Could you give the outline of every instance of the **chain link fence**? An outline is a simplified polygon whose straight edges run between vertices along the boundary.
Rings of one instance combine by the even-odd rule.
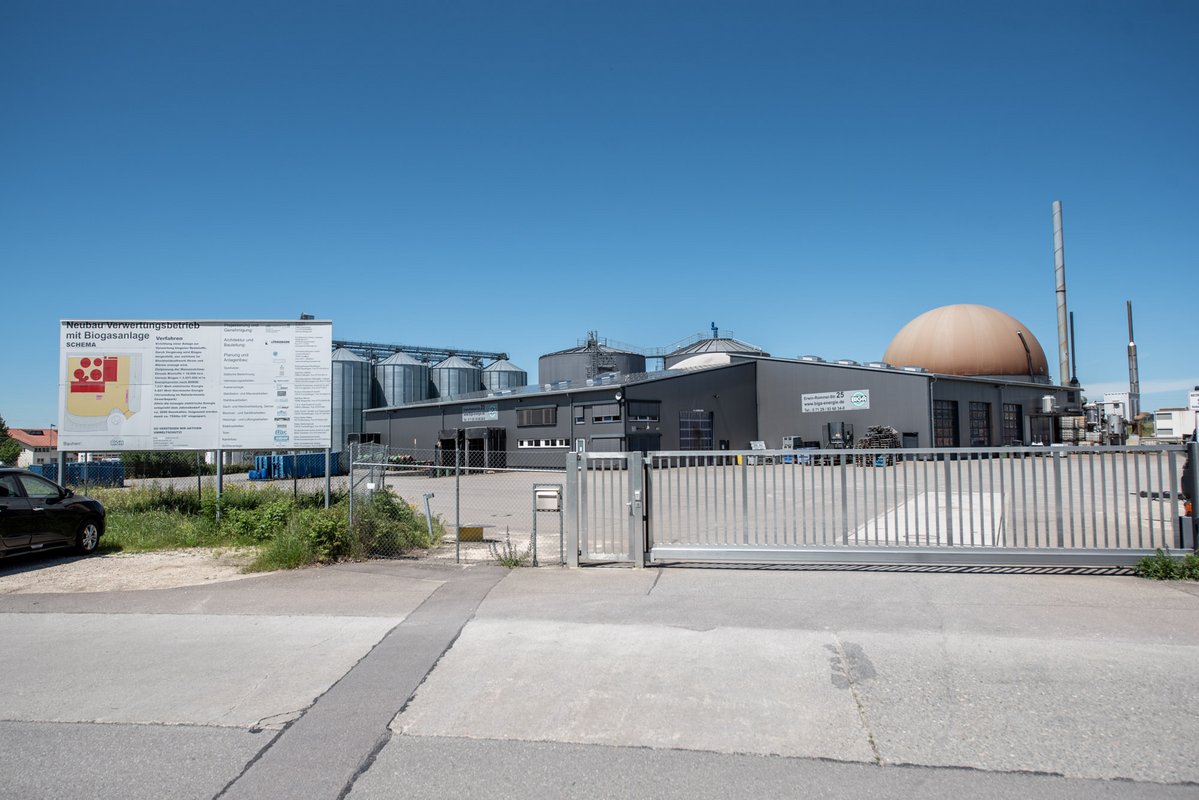
[[[509,566],[544,566],[565,564],[563,505],[566,460],[560,469],[518,467],[526,454],[513,452],[396,448],[375,444],[352,444],[349,466],[351,528],[359,538],[375,543],[373,553],[380,556],[398,555],[461,563],[497,562]],[[412,532],[402,543],[396,536],[380,536],[377,529],[408,525]],[[387,552],[387,545],[394,543],[395,552]]]
[[[328,491],[329,503],[336,503],[348,490],[345,474],[348,467],[348,455],[334,453],[329,455],[329,480],[326,479],[326,454],[322,451],[129,451],[107,454],[66,452],[60,461],[30,466],[30,470],[83,494],[95,488],[133,488],[152,485],[168,486],[178,490],[194,489],[198,496],[231,486],[259,487],[266,486],[291,490],[294,496]]]

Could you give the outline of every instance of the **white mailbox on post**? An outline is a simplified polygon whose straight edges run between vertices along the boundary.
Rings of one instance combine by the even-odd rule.
[[[541,511],[558,514],[559,524],[559,564],[565,564],[564,542],[563,535],[564,516],[562,512],[562,500],[563,486],[559,484],[534,484],[534,496],[532,522],[531,547],[534,567],[539,564],[537,547],[538,535],[538,516]]]
[[[539,512],[545,511],[552,512],[561,512],[561,489],[554,487],[548,488],[539,488],[535,490],[535,510]]]

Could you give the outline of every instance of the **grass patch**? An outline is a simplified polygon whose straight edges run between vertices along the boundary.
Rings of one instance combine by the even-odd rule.
[[[105,533],[100,542],[106,551],[148,552],[157,550],[241,544],[208,520],[176,511],[153,510],[137,511],[118,511],[108,512]]]
[[[1143,578],[1159,580],[1188,580],[1199,581],[1199,554],[1193,553],[1188,553],[1181,559],[1177,559],[1158,549],[1153,556],[1142,558],[1133,569],[1136,575]]]
[[[286,569],[294,569],[323,561],[313,543],[308,531],[298,517],[291,517],[283,530],[259,547],[257,555],[245,568],[245,572],[262,572]]]
[[[427,520],[405,501],[388,492],[378,492],[355,508],[355,526],[350,531],[348,501],[342,500],[326,510],[322,491],[298,495],[275,487],[229,487],[223,494],[218,522],[215,491],[197,492],[154,484],[127,489],[103,489],[94,494],[108,509],[106,533],[101,541],[103,551],[143,552],[196,547],[256,547],[258,552],[246,571],[266,571],[377,556],[389,557],[432,546],[445,534],[442,522],[435,519],[431,538]]]

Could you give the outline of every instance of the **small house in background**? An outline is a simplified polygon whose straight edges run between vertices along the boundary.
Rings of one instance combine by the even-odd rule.
[[[52,428],[40,429],[10,428],[8,432],[10,438],[18,442],[22,449],[17,461],[17,467],[26,468],[32,465],[39,465],[53,463],[57,463],[58,453],[58,431]]]

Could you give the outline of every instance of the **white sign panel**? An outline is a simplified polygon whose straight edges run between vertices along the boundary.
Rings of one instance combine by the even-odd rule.
[[[1193,391],[1188,394],[1189,402],[1189,410],[1199,412],[1199,391]]]
[[[326,449],[331,440],[331,375],[332,325],[326,321],[233,322],[229,321],[72,321],[61,322],[60,368],[59,448],[66,451],[261,449]]]
[[[487,404],[464,406],[462,410],[462,422],[471,422],[494,421],[499,419],[498,408],[498,404],[492,403]]]
[[[869,390],[862,389],[806,394],[801,394],[801,413],[812,413],[865,410],[870,408],[870,395]]]

